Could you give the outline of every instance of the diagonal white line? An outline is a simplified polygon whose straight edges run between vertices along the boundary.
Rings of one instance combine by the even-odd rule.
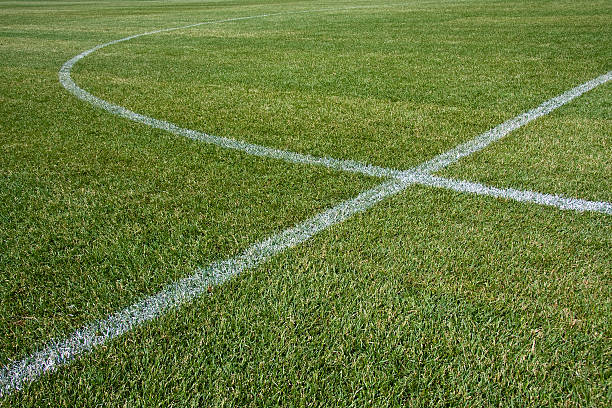
[[[503,123],[471,140],[456,147],[416,167],[414,171],[420,173],[433,173],[442,169],[462,158],[481,150],[515,130],[540,117],[548,114],[579,96],[612,79],[612,71],[609,72],[580,85],[564,93],[545,102],[539,106],[515,117]]]
[[[385,6],[355,6],[336,9],[309,10],[294,12],[265,14],[204,22],[178,27],[151,31],[126,37],[99,45],[81,53],[64,63],[59,72],[59,81],[66,89],[80,99],[115,115],[181,136],[258,156],[283,160],[287,162],[320,166],[378,177],[402,177],[407,174],[420,173],[433,173],[471,154],[481,150],[515,130],[540,117],[546,115],[577,97],[612,79],[612,71],[595,78],[543,103],[538,107],[521,114],[495,127],[471,140],[433,158],[412,169],[403,172],[399,170],[362,163],[357,161],[315,156],[273,148],[205,133],[181,127],[170,122],[143,115],[95,96],[78,86],[71,77],[71,71],[75,64],[85,57],[105,47],[145,36],[166,32],[192,28],[209,24],[214,24],[275,16],[380,7]]]
[[[437,156],[430,160],[412,169],[404,171],[367,164],[355,161],[316,156],[278,149],[209,134],[181,127],[170,122],[143,115],[95,96],[78,86],[71,77],[71,70],[77,62],[99,49],[136,38],[159,33],[191,28],[207,24],[213,24],[282,15],[326,11],[343,10],[365,7],[350,7],[339,9],[326,9],[288,13],[274,13],[204,22],[185,26],[152,31],[127,37],[102,44],[85,51],[64,63],[59,72],[60,83],[78,98],[115,115],[181,136],[257,156],[278,159],[293,163],[315,165],[378,177],[401,177],[416,173],[433,173],[471,154],[481,150],[515,130],[540,117],[546,115],[577,97],[612,79],[612,71],[593,79],[543,103],[538,107],[521,114],[495,127],[473,139]]]
[[[209,286],[221,284],[247,269],[253,268],[278,253],[304,242],[319,232],[373,206],[380,201],[405,189],[411,183],[406,180],[391,179],[305,221],[248,248],[240,255],[198,270],[191,276],[170,285],[160,292],[118,312],[101,321],[95,322],[76,331],[65,340],[49,343],[46,347],[26,358],[5,367],[0,372],[0,396],[6,395],[16,389],[21,389],[24,383],[32,381],[44,374],[54,371],[61,365],[69,362],[79,355],[90,350],[96,346],[102,344],[162,315],[168,310],[188,303],[206,291]]]

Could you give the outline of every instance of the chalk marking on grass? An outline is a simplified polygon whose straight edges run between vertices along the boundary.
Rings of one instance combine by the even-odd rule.
[[[543,103],[538,107],[521,114],[493,128],[477,137],[450,150],[416,167],[414,170],[420,173],[432,173],[440,170],[457,161],[462,158],[472,154],[481,150],[515,130],[540,117],[548,114],[579,96],[612,79],[612,71],[609,72],[582,84],[566,92]]]
[[[199,269],[192,275],[168,286],[162,291],[108,317],[77,330],[65,340],[57,342],[52,341],[46,347],[26,358],[5,366],[0,372],[0,396],[6,395],[43,375],[54,371],[62,365],[70,362],[80,355],[145,323],[161,316],[170,309],[183,305],[193,300],[213,285],[219,285],[247,269],[253,268],[286,249],[296,246],[329,227],[344,221],[356,213],[364,211],[386,198],[402,191],[412,184],[419,184],[491,196],[541,204],[579,211],[600,211],[608,214],[612,213],[612,203],[594,202],[510,189],[501,189],[470,182],[443,178],[426,173],[417,173],[422,165],[407,171],[359,195],[315,216],[300,224],[253,245],[237,256]],[[446,160],[441,169],[452,162]],[[473,139],[479,140],[488,132]],[[426,163],[437,162],[435,158]],[[437,158],[446,158],[445,153]]]
[[[612,215],[612,203],[601,201],[591,201],[535,192],[527,190],[520,190],[509,188],[499,188],[488,186],[478,183],[462,180],[458,180],[440,177],[427,174],[417,174],[409,178],[417,184],[453,190],[459,192],[464,192],[523,202],[555,207],[564,210],[571,210],[579,212],[586,212],[584,211],[597,212]]]
[[[118,312],[104,319],[77,330],[65,340],[49,343],[46,347],[26,358],[4,368],[0,373],[0,396],[6,395],[45,374],[54,371],[60,366],[69,362],[78,356],[149,321],[161,316],[170,309],[186,304],[205,292],[209,286],[222,284],[232,277],[248,269],[253,268],[282,251],[300,244],[319,232],[373,206],[380,201],[405,189],[411,182],[392,178],[385,182],[321,213],[291,228],[253,245],[237,256],[224,261],[216,262],[205,268],[198,269],[193,275],[170,285],[160,292]]]
[[[170,309],[178,307],[192,301],[213,285],[219,285],[247,269],[253,268],[286,249],[296,246],[329,227],[344,221],[355,214],[366,210],[387,197],[394,195],[404,190],[410,185],[416,183],[462,191],[537,203],[581,211],[600,211],[609,213],[611,203],[597,203],[517,190],[488,187],[481,184],[442,178],[429,174],[481,149],[527,123],[554,110],[585,92],[610,80],[610,72],[590,81],[546,102],[539,107],[516,117],[451,150],[407,171],[399,171],[350,161],[310,156],[227,139],[179,127],[171,123],[144,116],[96,97],[76,85],[70,76],[70,71],[76,62],[95,51],[106,46],[142,36],[208,24],[293,13],[277,13],[200,23],[182,27],[152,31],[103,44],[81,53],[64,64],[59,73],[60,81],[64,87],[81,99],[117,115],[180,135],[259,156],[282,159],[291,162],[326,166],[331,168],[390,178],[381,184],[310,218],[306,221],[251,246],[236,257],[213,263],[205,268],[200,268],[192,275],[171,284],[161,291],[103,319],[78,329],[69,337],[60,341],[51,341],[46,347],[24,359],[6,365],[0,372],[0,396],[4,396],[45,374],[53,371],[84,353],[145,323],[161,316]]]
[[[595,78],[543,103],[538,107],[521,114],[493,128],[473,139],[437,156],[430,160],[407,171],[381,167],[355,161],[325,157],[319,157],[265,146],[213,135],[181,127],[170,122],[139,114],[128,109],[99,98],[79,87],[71,77],[71,70],[77,62],[99,49],[136,38],[155,34],[192,28],[209,24],[217,24],[252,19],[286,15],[398,6],[398,5],[359,6],[339,8],[331,8],[280,13],[272,13],[210,21],[182,26],[151,31],[126,37],[99,45],[83,52],[64,63],[59,72],[60,83],[78,98],[118,116],[184,137],[257,156],[278,159],[292,163],[314,165],[372,176],[384,178],[392,177],[401,178],[417,173],[430,174],[442,169],[466,156],[481,150],[515,130],[540,117],[548,114],[579,96],[612,79],[612,71]],[[582,207],[576,204],[578,211],[589,211],[589,206]],[[477,194],[488,190],[481,188],[470,191]],[[507,195],[507,198],[518,197],[518,194]],[[526,191],[521,197],[526,197],[530,192]],[[576,199],[577,203],[587,201]],[[556,206],[562,209],[569,209],[562,206]]]
[[[91,94],[78,86],[71,77],[71,70],[76,63],[85,57],[105,47],[144,36],[196,27],[209,24],[215,24],[275,16],[332,11],[338,11],[376,7],[380,8],[386,6],[356,6],[334,9],[325,9],[294,12],[265,14],[204,22],[184,26],[151,31],[126,37],[99,45],[83,52],[64,63],[59,72],[59,80],[63,87],[80,99],[115,115],[159,129],[192,139],[216,145],[225,148],[241,151],[256,156],[278,159],[293,163],[323,166],[333,169],[346,171],[384,178],[401,176],[401,171],[366,164],[351,160],[345,160],[328,157],[318,157],[264,146],[228,138],[212,135],[202,132],[184,128],[170,122],[139,114],[119,105],[114,104]]]

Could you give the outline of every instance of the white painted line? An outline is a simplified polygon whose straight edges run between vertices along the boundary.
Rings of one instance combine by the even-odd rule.
[[[252,246],[239,255],[198,270],[193,275],[168,286],[162,291],[108,317],[77,330],[65,340],[50,343],[41,350],[24,359],[5,366],[0,372],[0,396],[4,396],[45,374],[53,371],[84,353],[143,324],[160,316],[172,308],[178,307],[193,300],[213,285],[218,285],[247,269],[255,267],[276,254],[301,243],[327,228],[371,207],[385,198],[398,193],[415,182],[441,187],[501,197],[515,195],[519,201],[539,202],[548,205],[554,201],[536,193],[497,189],[472,183],[450,180],[426,174],[440,169],[488,145],[528,122],[553,110],[581,94],[610,79],[610,72],[545,103],[539,107],[505,123],[452,150],[408,171],[399,172],[395,170],[365,165],[357,162],[309,156],[226,139],[179,127],[173,124],[138,114],[98,98],[77,86],[70,76],[70,71],[76,62],[95,51],[109,45],[146,35],[214,23],[206,22],[182,27],[148,32],[107,43],[93,48],[78,55],[63,65],[60,71],[60,80],[65,87],[79,98],[120,116],[180,135],[259,156],[282,159],[290,162],[319,165],[391,179],[301,223]],[[215,22],[223,22],[269,16],[273,14],[221,20]],[[566,200],[555,206],[569,205]]]
[[[571,210],[579,212],[598,212],[612,215],[612,203],[600,201],[591,201],[548,194],[544,194],[526,190],[520,190],[509,188],[505,189],[487,186],[482,184],[461,180],[456,180],[424,174],[420,175],[416,174],[408,178],[415,183],[435,187],[449,189],[459,192],[465,192],[505,199],[554,207],[564,210]]]
[[[540,117],[546,115],[577,97],[612,79],[612,71],[609,72],[589,81],[545,102],[538,107],[515,117],[503,123],[473,139],[450,150],[414,168],[413,171],[419,173],[432,173],[440,170],[457,161],[462,158],[481,150],[515,130]]]
[[[180,127],[170,122],[139,114],[121,106],[111,103],[93,95],[78,86],[71,77],[71,70],[76,63],[85,57],[105,47],[140,37],[159,33],[191,28],[204,25],[283,15],[329,11],[337,11],[362,8],[370,8],[376,6],[358,6],[345,8],[313,10],[300,12],[265,14],[260,15],[227,19],[205,22],[178,27],[152,31],[127,37],[102,44],[83,52],[64,63],[59,72],[59,81],[66,89],[80,99],[115,115],[159,129],[192,139],[243,152],[252,155],[283,160],[288,162],[321,166],[378,177],[399,177],[402,173],[397,170],[379,167],[350,160],[345,160],[326,157],[317,157],[305,154],[277,149],[250,143],[212,135],[202,132]]]
[[[4,367],[0,372],[0,397],[22,388],[24,384],[34,381],[43,374],[52,372],[93,348],[117,337],[165,314],[169,309],[179,307],[190,302],[207,291],[210,286],[219,285],[244,271],[255,267],[277,254],[306,241],[318,233],[336,224],[343,222],[355,214],[366,210],[384,199],[400,192],[415,183],[490,196],[540,204],[578,211],[595,211],[612,214],[612,203],[594,202],[510,189],[499,189],[465,181],[460,181],[424,174],[413,173],[400,179],[393,178],[297,225],[252,246],[236,257],[214,263],[205,268],[198,269],[193,275],[170,285],[160,292],[114,314],[103,320],[95,322],[75,331],[71,336],[62,341],[49,343],[46,347],[26,358]]]
[[[321,231],[371,207],[382,200],[405,189],[410,182],[405,180],[391,179],[383,183],[307,220],[300,224],[253,245],[236,257],[215,263],[205,268],[197,270],[195,274],[170,285],[160,292],[112,315],[105,319],[91,324],[79,329],[66,339],[58,342],[51,342],[43,349],[26,358],[5,367],[0,372],[0,396],[6,395],[45,374],[54,371],[60,366],[69,362],[81,354],[164,314],[170,309],[186,304],[205,292],[212,285],[219,285],[247,269],[253,268],[282,251],[302,243]]]

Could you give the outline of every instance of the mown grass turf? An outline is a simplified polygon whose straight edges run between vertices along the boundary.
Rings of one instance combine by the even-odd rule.
[[[16,397],[36,406],[42,395],[49,404],[83,405],[94,404],[153,406],[210,404],[215,405],[329,405],[411,404],[417,406],[444,405],[605,405],[609,398],[610,319],[609,236],[603,240],[601,215],[578,215],[546,208],[417,187],[372,210],[332,229],[304,246],[236,279],[195,302],[75,363],[55,376],[46,377]]]
[[[413,186],[407,191],[212,291],[199,300],[114,341],[1,401],[6,406],[374,405],[606,405],[611,403],[612,221],[608,215],[579,213]],[[373,4],[369,2],[111,2],[91,4],[56,2],[0,2],[0,335],[0,362],[24,356],[51,338],[62,338],[74,328],[130,304],[211,261],[224,258],[371,186],[375,180],[225,151],[122,120],[77,100],[59,85],[56,72],[67,59],[97,44],[153,29],[262,13]],[[73,75],[78,84],[113,103],[183,126],[281,148],[402,168],[413,166],[565,90],[610,70],[612,8],[607,1],[415,1],[393,6],[254,19],[144,37],[100,50],[77,64]],[[605,85],[444,171],[444,175],[504,186],[610,201],[610,85]]]

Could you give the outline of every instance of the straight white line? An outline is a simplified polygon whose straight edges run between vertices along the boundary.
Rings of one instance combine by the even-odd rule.
[[[473,139],[454,148],[416,167],[414,171],[418,173],[432,173],[440,170],[457,161],[462,158],[481,150],[515,130],[540,117],[548,114],[579,96],[612,79],[612,71],[609,72],[589,81],[545,102],[538,107],[517,116],[503,123]]]
[[[4,367],[0,372],[0,397],[22,388],[24,384],[34,381],[43,374],[50,373],[96,347],[163,315],[170,309],[179,307],[192,301],[208,290],[210,286],[219,285],[244,271],[255,267],[281,252],[306,241],[318,233],[336,224],[343,222],[355,214],[366,210],[386,198],[395,195],[415,183],[449,189],[553,206],[560,208],[581,211],[596,211],[612,214],[612,203],[592,202],[549,195],[510,189],[500,189],[484,186],[480,184],[454,180],[430,175],[413,173],[400,179],[393,178],[305,221],[300,224],[253,245],[236,257],[214,263],[205,268],[200,268],[192,275],[170,285],[158,293],[142,300],[102,320],[95,322],[75,331],[71,336],[62,341],[49,343],[46,347],[24,359]]]
[[[209,286],[222,284],[232,277],[248,269],[253,268],[280,252],[304,242],[319,232],[373,206],[380,201],[405,189],[411,183],[406,180],[391,179],[389,180],[305,221],[300,224],[253,245],[237,256],[197,270],[195,274],[170,285],[160,292],[118,312],[103,320],[95,322],[75,331],[71,336],[64,340],[50,343],[43,349],[22,360],[3,368],[0,372],[0,397],[22,388],[24,384],[33,381],[44,374],[55,371],[58,367],[71,361],[81,354],[89,351],[96,347],[162,315],[170,309],[178,307],[192,301],[207,290]]]
[[[579,212],[591,211],[612,215],[612,203],[600,201],[591,201],[548,194],[544,194],[526,190],[520,190],[509,188],[496,188],[473,182],[446,178],[425,174],[415,175],[409,178],[415,183],[435,187],[450,189],[459,192],[465,192],[523,202],[555,207],[564,210],[571,210]]]
[[[114,104],[93,95],[78,86],[71,77],[71,70],[77,62],[99,49],[136,38],[160,33],[192,28],[204,25],[284,15],[369,8],[379,8],[385,6],[355,6],[335,9],[332,8],[294,12],[265,14],[204,22],[178,27],[156,30],[130,36],[99,45],[83,52],[64,63],[59,72],[59,81],[66,89],[80,99],[115,115],[181,136],[257,156],[278,159],[293,163],[314,165],[384,178],[394,177],[401,178],[413,173],[433,173],[442,169],[464,157],[483,149],[511,132],[540,117],[546,115],[577,97],[612,79],[612,71],[595,78],[543,103],[538,107],[517,116],[495,127],[473,139],[433,158],[417,167],[404,171],[367,164],[351,160],[346,160],[327,157],[320,157],[272,148],[242,141],[212,135],[202,132],[180,127],[170,122],[153,118],[132,111],[119,105]]]
[[[198,269],[193,275],[168,286],[162,291],[108,317],[79,329],[63,341],[51,342],[41,350],[24,359],[5,366],[0,372],[0,396],[4,396],[45,374],[54,371],[60,366],[71,361],[81,354],[162,315],[170,309],[191,301],[205,291],[211,285],[218,285],[247,269],[255,267],[281,251],[304,242],[319,232],[373,206],[385,198],[398,193],[416,182],[429,185],[489,195],[558,206],[570,206],[568,199],[528,192],[488,187],[473,183],[450,180],[422,173],[433,172],[483,148],[521,126],[555,109],[594,87],[610,80],[610,72],[546,102],[539,107],[507,122],[450,151],[408,171],[399,172],[395,170],[366,165],[357,162],[309,156],[226,139],[182,128],[170,123],[138,114],[98,98],[78,87],[70,77],[70,70],[77,61],[103,47],[145,35],[214,23],[206,22],[178,28],[159,30],[124,38],[95,47],[76,56],[63,65],[59,73],[61,83],[77,97],[117,115],[191,138],[260,156],[277,158],[293,162],[318,165],[382,177],[392,177],[382,184],[313,217],[300,224],[253,245],[236,257],[214,263],[206,268]],[[215,22],[225,22],[273,15],[273,14],[221,20]]]

